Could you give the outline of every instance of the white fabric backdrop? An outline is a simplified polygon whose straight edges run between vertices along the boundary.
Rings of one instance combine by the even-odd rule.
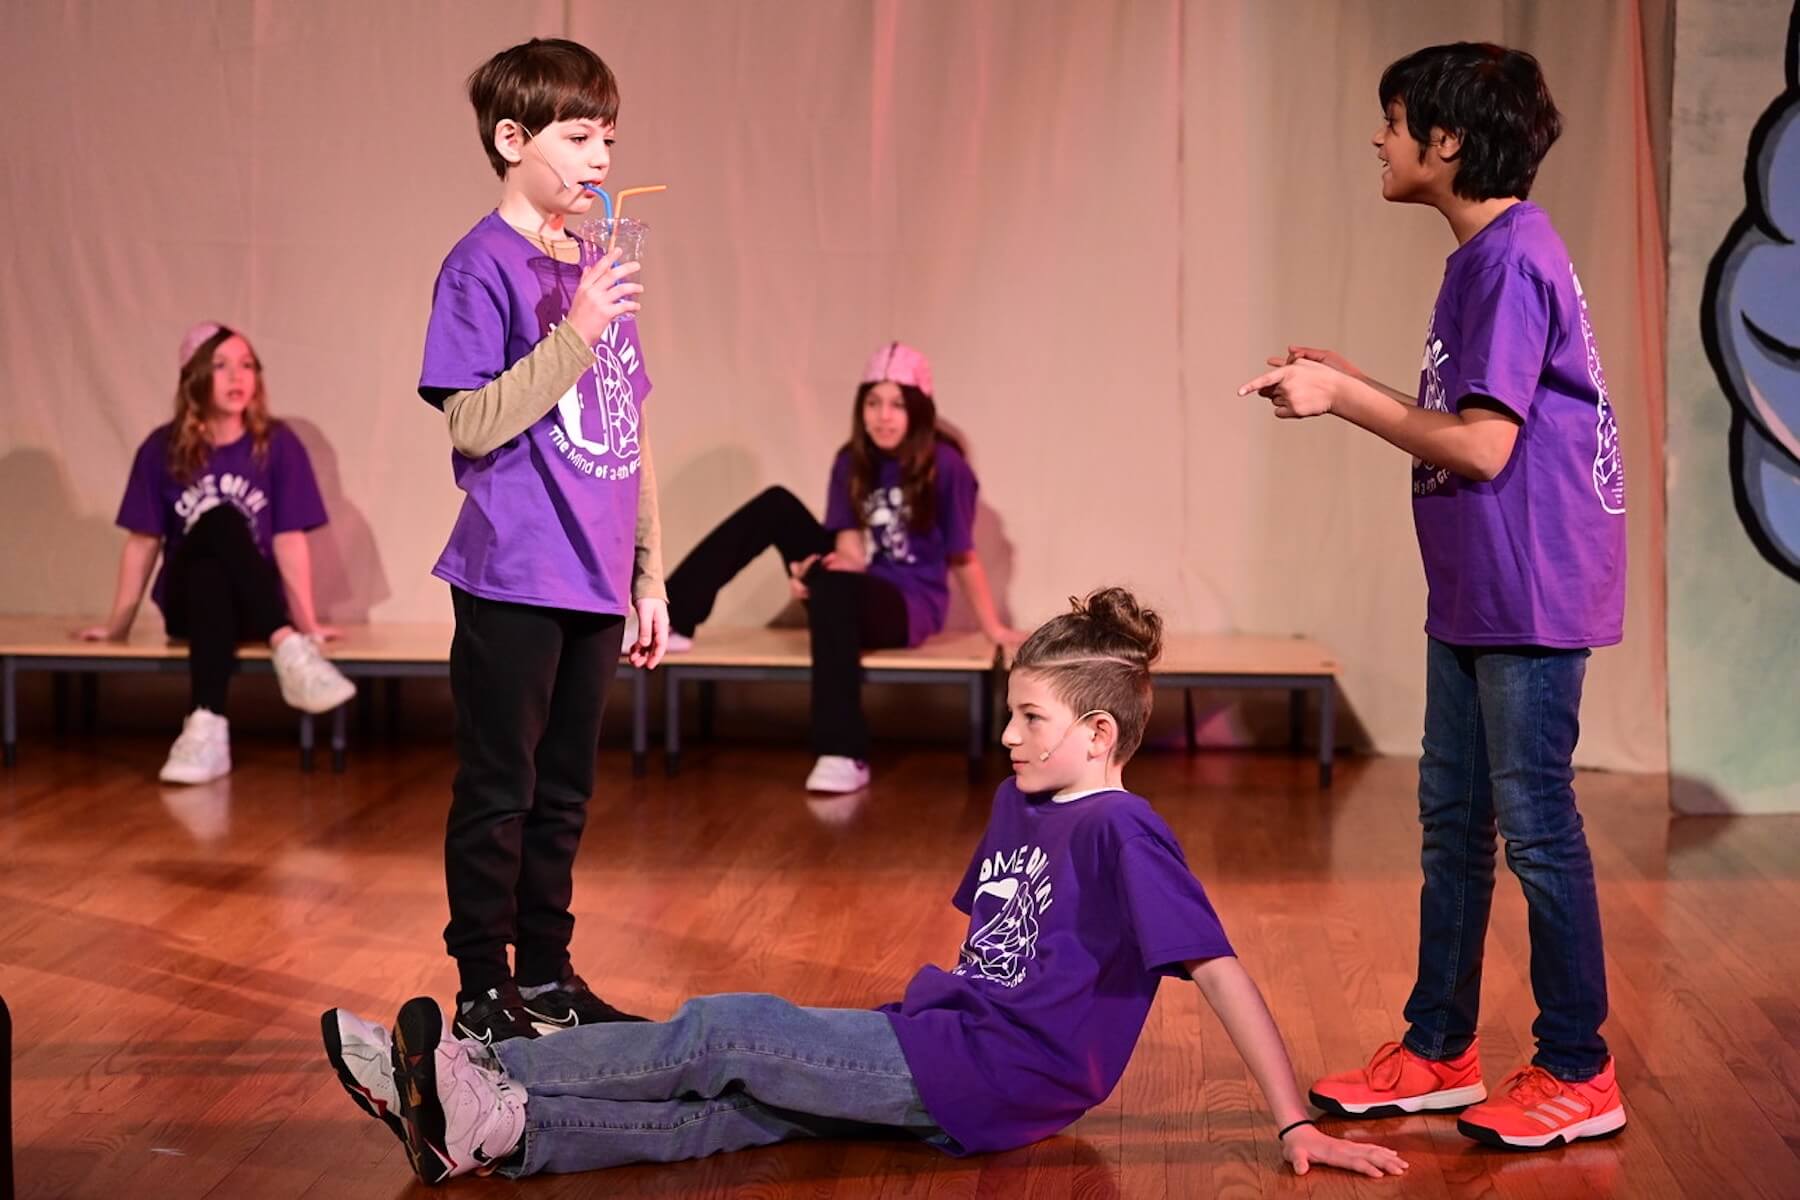
[[[1418,45],[1457,38],[1503,39],[1539,53],[1568,122],[1536,193],[1563,229],[1587,285],[1626,441],[1632,518],[1628,642],[1592,663],[1582,762],[1648,770],[1666,766],[1661,549],[1661,228],[1643,66],[1659,36],[1632,0],[1527,3],[872,0],[620,3],[215,0],[214,4],[15,1],[0,16],[0,86],[18,134],[0,190],[11,235],[0,290],[1,611],[97,614],[108,601],[120,537],[110,526],[132,449],[169,408],[177,337],[190,320],[211,316],[245,327],[266,362],[273,403],[312,448],[334,520],[317,538],[324,608],[337,619],[447,617],[446,590],[428,573],[457,505],[438,416],[413,396],[430,283],[443,252],[495,199],[460,83],[487,54],[530,35],[568,34],[594,45],[620,74],[624,99],[614,184],[669,183],[635,211],[652,222],[644,329],[656,389],[650,402],[671,563],[729,508],[772,481],[820,503],[827,460],[846,432],[856,371],[875,342],[899,336],[933,354],[943,415],[969,438],[985,501],[978,536],[1017,623],[1041,620],[1073,592],[1123,580],[1185,629],[1310,633],[1338,649],[1348,712],[1378,750],[1414,753],[1421,711],[1423,586],[1408,513],[1407,459],[1336,422],[1279,425],[1233,389],[1289,338],[1333,344],[1392,384],[1413,386],[1425,319],[1452,240],[1434,213],[1382,204],[1370,146],[1380,68]],[[780,608],[786,591],[772,562],[726,592],[719,620],[761,620]]]

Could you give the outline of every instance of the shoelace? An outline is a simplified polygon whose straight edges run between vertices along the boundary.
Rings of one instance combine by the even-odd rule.
[[[302,649],[298,656],[298,664],[301,674],[310,680],[317,679],[326,665],[326,660],[313,643],[309,641],[302,643]]]
[[[208,737],[204,733],[184,729],[172,747],[170,757],[185,763],[196,763],[202,760],[205,754]]]
[[[1396,1041],[1383,1044],[1375,1053],[1364,1071],[1365,1079],[1370,1087],[1384,1090],[1393,1088],[1399,1084],[1404,1065],[1401,1043]]]
[[[1527,1107],[1563,1094],[1565,1090],[1564,1086],[1540,1066],[1529,1065],[1515,1071],[1503,1080],[1500,1089],[1512,1102]]]

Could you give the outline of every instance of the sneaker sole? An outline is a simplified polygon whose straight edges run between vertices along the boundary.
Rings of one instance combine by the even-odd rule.
[[[393,1031],[394,1073],[406,1135],[405,1146],[416,1175],[428,1184],[440,1184],[455,1171],[457,1165],[445,1149],[446,1117],[438,1097],[436,1071],[437,1049],[442,1039],[442,1014],[435,1001],[428,997],[416,997],[402,1006]]]
[[[548,1036],[583,1025],[618,1023],[647,1022],[647,1018],[614,1010],[615,1015],[603,1018],[598,1021],[584,1022],[572,1011],[562,1018],[532,1009],[528,1000],[524,1008],[530,1023],[540,1036]]]
[[[1346,1102],[1310,1090],[1307,1097],[1318,1108],[1338,1116],[1355,1119],[1366,1119],[1410,1115],[1427,1112],[1459,1112],[1488,1098],[1485,1086],[1479,1083],[1458,1088],[1449,1089],[1377,1103],[1359,1104]]]
[[[323,715],[333,711],[350,701],[356,694],[355,684],[346,679],[344,688],[333,691],[309,704],[290,696],[286,691],[282,692],[283,701],[296,710],[311,715]]]
[[[454,1025],[454,1036],[459,1039],[476,1042],[491,1049],[502,1042],[519,1038],[534,1038],[541,1035],[536,1022],[528,1020],[525,1027],[520,1032],[497,1038],[492,1028],[479,1029],[469,1026],[459,1016]]]
[[[327,1055],[340,1083],[353,1100],[370,1116],[383,1122],[404,1145],[406,1141],[405,1125],[398,1115],[388,1110],[385,1105],[357,1080],[344,1059],[337,1016],[338,1010],[334,1008],[325,1011],[321,1016],[321,1033]]]
[[[1488,1127],[1461,1120],[1457,1121],[1457,1130],[1465,1136],[1482,1144],[1501,1149],[1524,1150],[1551,1149],[1581,1140],[1599,1140],[1616,1136],[1627,1124],[1625,1110],[1620,1106],[1557,1131],[1531,1136],[1509,1135]]]

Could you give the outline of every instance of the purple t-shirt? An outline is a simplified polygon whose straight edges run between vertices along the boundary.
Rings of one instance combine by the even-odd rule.
[[[1182,975],[1185,961],[1232,955],[1226,934],[1173,834],[1145,799],[1116,789],[1057,803],[1047,795],[1026,796],[1011,779],[998,788],[986,832],[952,902],[971,919],[956,968],[924,967],[910,982],[903,1000],[885,1007],[928,1112],[965,1154],[1018,1147],[1056,1133],[1106,1098],[1126,1068],[1163,975]]]
[[[1583,293],[1565,246],[1541,208],[1519,202],[1451,254],[1426,336],[1419,396],[1421,408],[1455,412],[1469,397],[1490,397],[1522,420],[1511,459],[1493,482],[1477,482],[1415,459],[1413,474],[1414,516],[1429,590],[1426,632],[1439,640],[1456,645],[1535,645],[1570,649],[1615,644],[1622,638],[1626,555],[1624,482],[1618,433]]]
[[[878,456],[876,484],[864,502],[860,521],[853,507],[850,489],[852,465],[848,448],[839,451],[830,472],[824,526],[833,532],[863,527],[869,544],[868,573],[896,585],[908,608],[909,646],[916,646],[943,628],[949,607],[948,559],[972,551],[978,482],[965,457],[955,447],[940,439],[936,446],[936,510],[932,526],[923,530],[912,528],[912,512],[905,502],[899,461],[887,455]]]
[[[168,469],[169,424],[155,429],[138,448],[115,523],[130,531],[163,538],[163,565],[151,592],[157,605],[164,608],[166,570],[192,527],[206,512],[221,505],[229,505],[247,520],[255,542],[266,558],[272,558],[274,534],[315,529],[327,523],[327,514],[305,447],[289,427],[277,422],[271,428],[266,455],[259,459],[250,434],[213,449],[188,483],[179,482]]]
[[[596,363],[531,429],[478,460],[451,451],[454,477],[466,498],[433,574],[457,587],[484,598],[581,611],[623,613],[629,610],[637,522],[642,408],[651,388],[633,316],[615,318],[595,348]],[[437,404],[447,392],[477,389],[492,381],[532,350],[564,318],[582,270],[553,258],[493,212],[482,219],[448,253],[436,281],[420,380],[420,394]]]

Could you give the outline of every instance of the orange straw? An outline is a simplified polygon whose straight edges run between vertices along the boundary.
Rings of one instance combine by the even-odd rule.
[[[619,225],[623,218],[624,201],[632,195],[661,192],[667,190],[667,185],[654,185],[627,189],[617,193],[607,248],[607,253],[611,253],[615,247]]]

